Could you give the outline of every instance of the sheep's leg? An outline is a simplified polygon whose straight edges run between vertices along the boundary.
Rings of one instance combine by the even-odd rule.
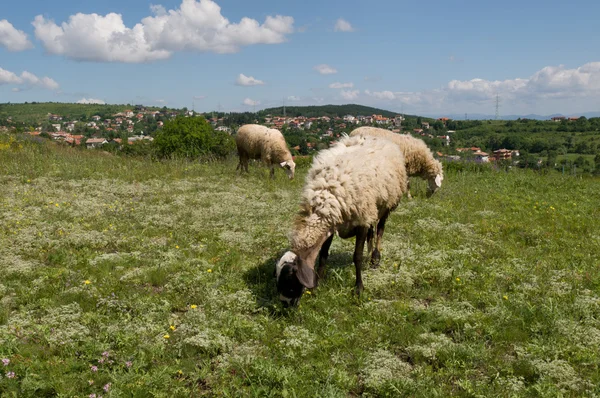
[[[275,172],[274,165],[272,164],[268,167],[270,167],[270,178],[272,178],[272,180],[275,176]]]
[[[361,276],[363,258],[364,246],[368,232],[368,227],[357,227],[356,241],[354,254],[353,259],[355,265],[356,275],[355,293],[358,295],[362,294],[363,289],[362,274]]]
[[[375,247],[372,253],[371,260],[371,268],[375,268],[379,266],[381,256],[380,252],[382,248],[382,237],[384,232],[385,226],[386,221],[389,215],[389,210],[380,219],[377,225],[376,242]]]
[[[319,254],[319,263],[317,269],[317,274],[318,280],[324,279],[324,271],[327,259],[328,259],[329,251],[334,235],[333,233],[324,243],[321,248]]]
[[[246,154],[243,158],[242,163],[243,161],[243,169],[245,169],[245,172],[248,173],[249,173],[248,167],[249,161],[249,156],[247,155]]]
[[[407,185],[407,189],[406,194],[407,192],[407,197],[408,199],[412,199],[412,197],[410,191],[410,181],[408,181]]]
[[[367,242],[367,254],[370,255],[372,254],[373,250],[373,246],[374,230],[373,226],[371,226],[368,231],[366,240]]]

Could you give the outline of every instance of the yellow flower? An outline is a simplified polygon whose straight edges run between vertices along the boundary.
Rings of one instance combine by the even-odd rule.
[[[174,325],[171,325],[170,328],[170,330],[175,331],[176,329]]]
[[[179,249],[179,246],[177,245],[174,247],[177,249]]]
[[[311,292],[307,290],[306,289],[305,294],[310,295],[311,295]]]
[[[91,284],[91,281],[89,280],[85,280],[84,283],[84,284],[88,285]]]
[[[391,284],[394,285],[395,283],[395,281],[392,281]]]
[[[396,263],[393,264],[394,267],[398,267],[398,264]]]
[[[192,309],[196,309],[197,307],[197,305],[193,304],[189,307]]]
[[[57,203],[54,205],[57,207],[59,207],[59,204]]]
[[[504,300],[508,300],[508,296],[506,295],[504,295],[503,298]]]
[[[30,183],[32,181],[29,179],[28,178],[27,183]]]
[[[170,338],[169,334],[166,334],[162,337],[165,339],[169,339]]]
[[[208,269],[207,271],[208,273],[212,273],[212,269]]]
[[[182,370],[178,370],[178,372],[176,372],[180,375],[181,375],[183,374]]]
[[[458,277],[456,277],[456,281],[459,282],[460,282],[460,278]]]

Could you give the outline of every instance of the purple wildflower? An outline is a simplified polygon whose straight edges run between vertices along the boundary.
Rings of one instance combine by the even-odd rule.
[[[110,390],[111,384],[112,383],[106,383],[108,384],[104,385],[103,389],[106,393],[107,392]]]
[[[96,366],[91,366],[91,370],[92,372],[96,372],[98,371],[98,367]]]
[[[109,353],[108,351],[104,351],[102,354],[103,357],[108,358],[109,354]]]
[[[6,358],[5,358],[1,360],[3,365],[6,366],[8,366],[10,362],[10,360]]]
[[[96,398],[97,397],[95,393],[93,393],[89,395],[89,398]]]
[[[130,368],[132,365],[132,361],[127,361],[126,364],[127,368]]]
[[[101,364],[104,363],[105,359],[106,358],[102,358],[97,361]]]
[[[15,373],[12,371],[6,373],[6,377],[10,379],[15,378]]]

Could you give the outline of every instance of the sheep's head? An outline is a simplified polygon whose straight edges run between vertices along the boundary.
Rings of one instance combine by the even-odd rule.
[[[295,171],[295,166],[296,166],[293,160],[289,160],[280,163],[280,166],[285,170],[288,177],[291,181],[294,177]]]
[[[443,174],[438,174],[433,178],[428,179],[428,184],[427,197],[430,197],[441,187],[443,179]]]
[[[276,269],[277,287],[280,299],[284,306],[295,306],[299,301],[305,289],[315,287],[316,283],[316,274],[298,255],[288,250],[276,264]]]

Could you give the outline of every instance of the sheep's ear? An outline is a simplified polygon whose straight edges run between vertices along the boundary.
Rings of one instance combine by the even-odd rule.
[[[435,178],[435,183],[438,188],[441,187],[442,183],[442,179],[443,179],[441,175],[438,174]]]
[[[316,275],[314,270],[309,267],[304,263],[300,261],[297,268],[297,276],[300,283],[307,288],[314,288],[316,285]]]
[[[280,165],[282,168],[286,166],[287,165],[287,161],[284,161],[280,163]]]

